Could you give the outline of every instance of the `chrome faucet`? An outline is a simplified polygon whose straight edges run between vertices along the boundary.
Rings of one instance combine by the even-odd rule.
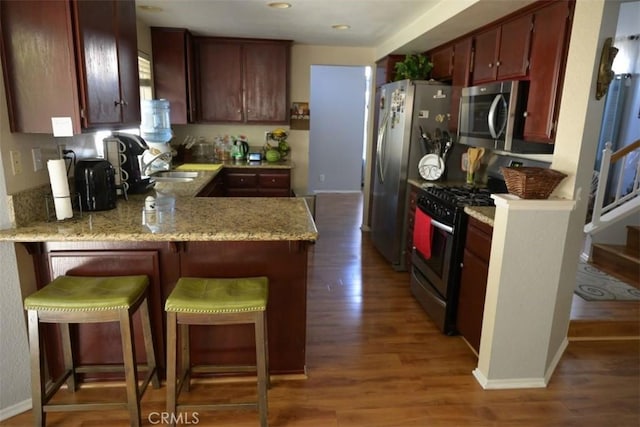
[[[141,162],[141,171],[142,175],[147,175],[146,171],[154,162],[160,159],[164,160],[165,161],[170,162],[172,158],[172,156],[171,152],[164,152],[155,156],[149,161],[145,163],[142,159]]]

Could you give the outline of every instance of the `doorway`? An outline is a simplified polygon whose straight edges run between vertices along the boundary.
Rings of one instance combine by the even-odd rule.
[[[364,150],[366,134],[366,119],[368,115],[368,99],[370,67],[360,66],[336,66],[312,65],[310,83],[310,105],[311,117],[309,135],[309,162],[308,189],[309,193],[328,192],[361,192],[363,180]]]

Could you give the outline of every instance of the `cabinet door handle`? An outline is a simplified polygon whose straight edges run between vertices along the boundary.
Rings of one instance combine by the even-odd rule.
[[[496,63],[496,66],[500,66],[501,64],[500,60],[499,62],[498,60]]]
[[[494,67],[493,66],[493,63],[489,63],[488,66],[490,68]]]
[[[275,183],[276,181],[276,180],[274,177],[272,180],[272,183]]]
[[[125,100],[121,100],[121,105],[126,106],[128,105],[128,102]]]
[[[523,114],[523,117],[528,117],[529,113],[528,115],[528,112],[525,111]]]

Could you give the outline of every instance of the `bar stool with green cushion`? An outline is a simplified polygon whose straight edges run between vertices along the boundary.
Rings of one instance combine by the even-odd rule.
[[[24,302],[25,309],[28,313],[29,342],[30,348],[32,400],[35,426],[44,426],[46,421],[46,412],[65,411],[129,409],[131,427],[141,425],[140,400],[149,382],[156,388],[160,386],[156,364],[147,297],[147,292],[149,281],[146,275],[133,276],[94,277],[60,276],[44,287],[26,298]],[[123,353],[123,365],[92,365],[74,366],[69,329],[69,323],[94,323],[119,321]],[[76,391],[75,374],[79,372],[116,372],[124,370],[127,398],[126,402],[53,404],[47,403],[66,381],[69,390]],[[61,334],[65,372],[46,390],[47,379],[44,372],[45,356],[41,346],[40,323],[58,323]],[[132,319],[132,315],[140,309],[147,362],[147,375],[141,386],[138,385]]]
[[[264,277],[253,277],[249,278],[180,278],[166,301],[167,324],[167,412],[173,415],[182,411],[211,410],[242,407],[258,408],[261,426],[268,426],[268,414],[267,391],[269,386],[266,311],[268,295],[268,279]],[[189,351],[189,325],[227,325],[230,324],[253,324],[255,329],[256,365],[248,366],[191,366]],[[183,388],[188,392],[191,375],[193,371],[213,373],[219,372],[224,373],[257,372],[258,402],[226,404],[217,403],[205,404],[180,404],[178,398]],[[178,339],[179,337],[181,352],[180,375],[177,376],[177,357]],[[178,325],[180,329],[178,337]]]

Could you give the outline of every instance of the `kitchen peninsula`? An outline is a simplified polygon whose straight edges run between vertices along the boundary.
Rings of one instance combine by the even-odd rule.
[[[270,374],[305,374],[307,255],[309,246],[318,238],[317,230],[304,198],[264,197],[260,198],[194,197],[214,179],[218,171],[201,171],[192,182],[157,182],[154,190],[147,194],[130,196],[128,201],[119,199],[116,209],[99,212],[74,212],[74,218],[64,221],[38,222],[0,231],[0,241],[12,241],[25,246],[33,258],[37,286],[41,287],[57,276],[65,274],[83,276],[145,274],[150,278],[150,301],[157,360],[164,366],[165,341],[164,302],[179,277],[228,277],[265,275],[269,277],[268,327]],[[252,329],[245,324],[212,328],[192,327],[191,340],[192,361],[196,364],[213,362],[218,363],[249,364],[254,358]],[[78,325],[76,331],[79,341],[75,356],[79,363],[117,363],[120,357],[118,328],[115,324]],[[62,371],[62,354],[55,338],[47,342],[50,368],[55,376]],[[155,196],[156,208],[154,212],[145,211],[145,198]],[[136,348],[143,348],[141,334],[136,326]],[[139,351],[138,358],[143,360],[145,352]],[[57,334],[54,327],[45,333]]]

